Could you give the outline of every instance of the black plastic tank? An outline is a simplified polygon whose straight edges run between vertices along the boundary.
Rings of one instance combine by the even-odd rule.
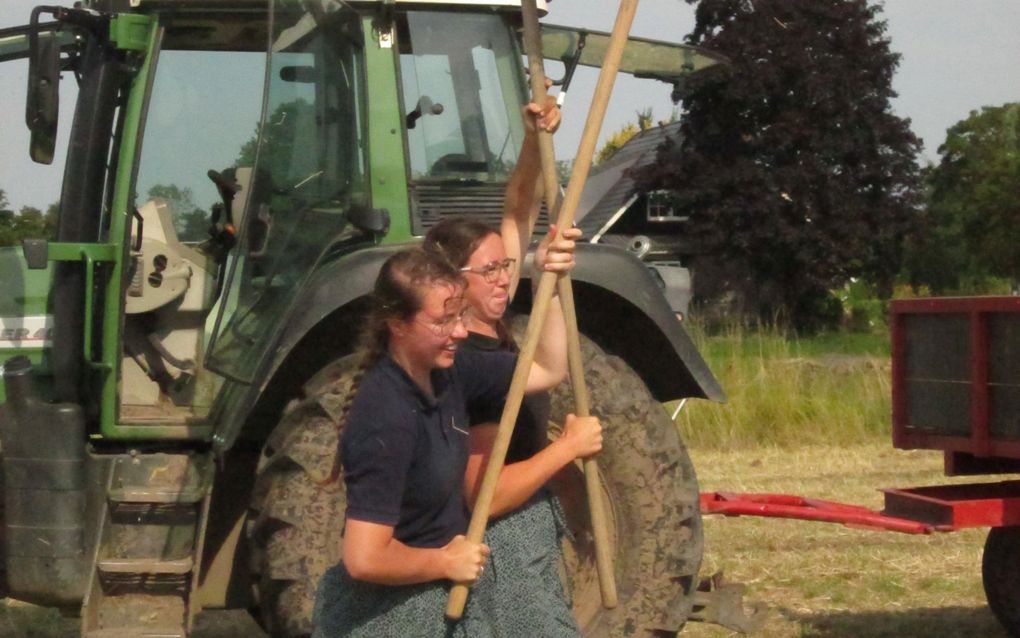
[[[4,543],[8,588],[11,596],[37,604],[68,605],[79,603],[83,595],[87,573],[85,556],[86,468],[86,447],[85,426],[81,407],[73,404],[49,403],[39,400],[35,394],[33,366],[27,357],[17,356],[6,361],[2,369],[7,402],[0,406],[0,439],[4,485]]]

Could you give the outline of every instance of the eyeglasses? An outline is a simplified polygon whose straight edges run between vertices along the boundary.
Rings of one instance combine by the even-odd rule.
[[[471,273],[481,275],[486,283],[496,283],[503,272],[511,272],[516,262],[516,258],[507,258],[500,261],[494,261],[479,267],[463,267],[459,269],[462,272]]]
[[[430,317],[426,320],[415,317],[415,321],[426,326],[438,337],[447,337],[452,334],[458,324],[464,324],[465,326],[471,321],[472,315],[472,308],[466,308],[457,313],[449,314],[440,319],[434,319]]]

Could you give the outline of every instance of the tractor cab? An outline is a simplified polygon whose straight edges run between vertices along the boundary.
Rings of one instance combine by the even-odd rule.
[[[70,390],[65,394],[95,402],[103,436],[152,433],[152,425],[178,424],[173,437],[208,438],[216,413],[235,414],[245,390],[274,368],[274,346],[283,339],[300,294],[320,267],[368,246],[419,237],[444,216],[473,215],[496,224],[502,209],[502,194],[524,136],[520,110],[527,98],[520,40],[520,16],[517,2],[270,2],[222,2],[143,0],[139,2],[94,1],[89,9],[59,9],[47,27],[39,17],[20,39],[32,67],[28,96],[34,160],[51,160],[58,118],[54,109],[61,71],[74,70],[84,90],[115,72],[87,66],[85,46],[121,59],[119,85],[106,88],[106,103],[81,103],[82,117],[107,123],[110,164],[82,145],[95,145],[96,130],[72,145],[69,160],[90,185],[87,205],[81,197],[62,203],[60,223],[90,230],[61,239],[115,244],[127,237],[125,260],[113,260],[104,307],[93,304],[94,326],[106,325],[108,335],[59,334],[70,351],[80,352],[89,339],[97,345],[90,364],[66,378],[102,377],[103,397],[84,397]],[[678,85],[686,75],[716,63],[718,58],[692,48],[632,38],[620,67],[625,71]],[[563,63],[566,84],[577,65],[599,66],[607,35],[547,25],[542,36],[547,55]]]

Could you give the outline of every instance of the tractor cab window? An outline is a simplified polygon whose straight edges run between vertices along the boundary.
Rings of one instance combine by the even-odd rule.
[[[262,81],[265,65],[265,54],[261,51],[198,51],[174,49],[176,34],[170,33],[158,58],[149,105],[135,190],[139,204],[158,198],[166,202],[179,240],[188,244],[208,240],[213,206],[222,200],[208,173],[210,169],[218,171],[244,164],[252,146],[260,114]]]
[[[246,181],[243,219],[237,219],[239,249],[231,267],[207,359],[210,369],[241,384],[250,382],[274,340],[285,327],[282,320],[302,285],[320,261],[357,243],[371,240],[351,220],[369,208],[363,42],[360,17],[344,3],[340,2],[307,3],[287,1],[275,2],[274,31],[268,38],[268,65],[264,87],[264,110],[250,142],[242,148],[238,165],[251,171]],[[305,4],[317,6],[314,12],[305,12]]]
[[[459,12],[409,11],[398,24],[401,82],[411,178],[416,181],[449,180],[494,182],[505,181],[511,171],[523,138],[523,129],[519,110],[524,100],[520,69],[520,56],[506,18],[496,13],[478,14]]]

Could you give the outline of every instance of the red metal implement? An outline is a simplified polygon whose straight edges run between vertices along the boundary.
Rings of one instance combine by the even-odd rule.
[[[760,516],[837,523],[847,526],[915,534],[955,531],[962,528],[1011,526],[1020,525],[1020,480],[995,483],[947,485],[900,489],[885,489],[885,510],[879,512],[857,505],[784,494],[715,492],[700,494],[701,513],[733,516]]]
[[[885,512],[891,515],[901,516],[931,525],[938,531],[950,531],[974,527],[999,527],[1020,525],[1020,481],[1006,481],[994,483],[943,485],[905,489],[885,489]]]
[[[714,492],[701,494],[700,500],[702,513],[732,516],[760,516],[839,523],[849,527],[860,527],[914,534],[927,534],[934,530],[930,525],[907,519],[887,516],[861,506],[783,494]]]

